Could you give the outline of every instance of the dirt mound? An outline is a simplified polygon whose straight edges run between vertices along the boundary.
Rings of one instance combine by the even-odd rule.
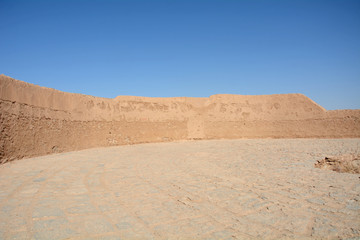
[[[315,165],[315,167],[325,169],[327,169],[342,173],[360,173],[360,154],[351,154],[349,155],[336,156],[330,157],[326,157],[323,159],[318,161]]]

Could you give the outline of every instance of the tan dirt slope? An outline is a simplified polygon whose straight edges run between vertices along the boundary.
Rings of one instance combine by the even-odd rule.
[[[255,96],[233,95],[214,95],[207,98],[189,98],[185,97],[165,98],[158,98],[123,96],[110,99],[63,92],[19,81],[4,75],[0,75],[0,129],[1,133],[0,146],[0,163],[15,159],[58,152],[70,151],[94,147],[191,139],[272,138],[347,138],[360,137],[360,110],[345,110],[327,111],[307,97],[301,94],[280,94]]]

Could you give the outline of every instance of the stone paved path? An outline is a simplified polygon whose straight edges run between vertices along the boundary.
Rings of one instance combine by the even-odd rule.
[[[309,139],[283,140],[262,139],[264,140],[230,140],[196,141],[138,145],[93,149],[21,160],[0,166],[0,239],[183,239],[321,239],[354,238],[360,235],[360,175],[333,172],[314,168],[314,163],[325,156],[359,151],[360,139],[313,140]]]

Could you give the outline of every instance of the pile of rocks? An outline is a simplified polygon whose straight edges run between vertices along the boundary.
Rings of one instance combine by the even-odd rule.
[[[319,160],[315,163],[315,167],[319,168],[332,170],[338,172],[345,173],[343,172],[350,173],[360,173],[360,154],[349,154],[351,155],[347,155],[328,157],[323,158],[325,159]]]

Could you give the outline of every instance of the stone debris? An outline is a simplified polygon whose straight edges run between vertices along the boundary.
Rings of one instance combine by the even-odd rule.
[[[349,154],[347,155],[337,156],[325,157],[324,159],[320,160],[318,160],[316,164],[315,162],[315,167],[325,169],[327,169],[341,173],[360,173],[360,154]]]

